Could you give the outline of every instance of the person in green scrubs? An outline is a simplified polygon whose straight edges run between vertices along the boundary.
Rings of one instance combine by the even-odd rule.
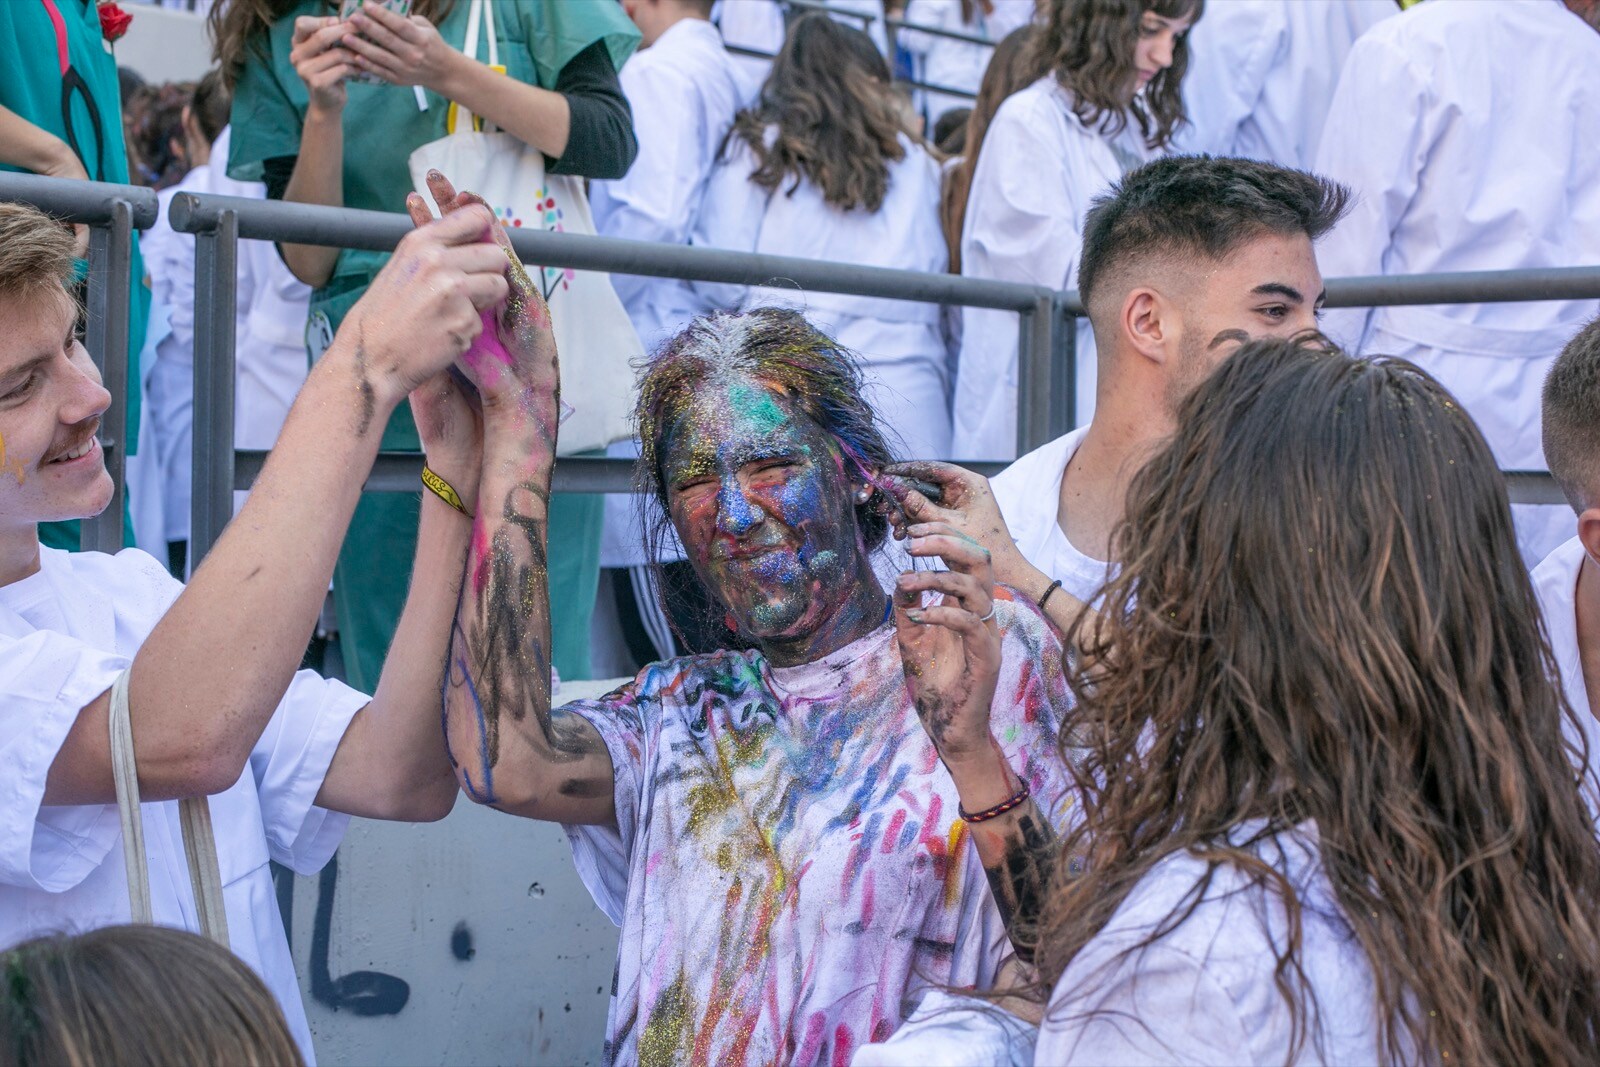
[[[638,44],[638,32],[615,0],[492,0],[499,56],[509,78],[462,54],[470,0],[414,0],[409,20],[369,5],[345,22],[329,0],[276,0],[270,21],[256,4],[218,4],[211,15],[218,56],[234,88],[229,176],[266,182],[269,198],[398,212],[412,186],[407,160],[414,149],[444,136],[452,99],[544,153],[548,172],[613,179],[625,174],[637,150],[630,112],[616,73]],[[369,493],[360,502],[340,556],[333,590],[349,679],[357,688],[374,685],[406,595],[406,563],[414,554],[420,497],[402,493]],[[549,518],[551,603],[561,606],[552,624],[553,663],[564,678],[589,677],[589,625],[597,586],[602,497],[561,493],[552,499]],[[314,287],[308,341],[314,358],[388,257],[382,253],[285,245],[280,248],[291,270]],[[409,409],[402,407],[390,421],[381,446],[386,450],[420,450]]]
[[[0,170],[128,184],[129,170],[123,131],[120,89],[115,59],[103,35],[95,0],[0,0],[0,42],[6,42],[4,62],[0,62]],[[127,417],[124,447],[131,456],[138,438],[139,420],[140,351],[144,345],[150,298],[135,231],[130,276]],[[40,542],[50,547],[72,550],[79,548],[79,524],[75,521],[40,525]],[[132,527],[124,510],[124,544],[132,545]],[[79,262],[80,275],[86,274],[87,263]]]

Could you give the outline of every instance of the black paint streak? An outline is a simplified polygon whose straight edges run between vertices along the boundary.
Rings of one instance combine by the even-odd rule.
[[[358,324],[358,334],[354,359],[356,364],[357,386],[360,397],[360,411],[357,426],[357,435],[364,438],[370,429],[375,413],[375,393],[369,379],[364,344],[364,324]]]
[[[1056,850],[1056,838],[1048,825],[1036,822],[1032,814],[1022,814],[1017,822],[1015,833],[1008,837],[1000,865],[984,867],[992,894],[1010,935],[1017,957],[1025,963],[1032,963],[1034,956],[1034,939]]]
[[[467,961],[472,959],[476,953],[473,936],[466,922],[463,920],[457,923],[451,934],[450,943],[451,952],[458,961]]]
[[[310,965],[311,992],[314,999],[334,1011],[346,1010],[358,1016],[396,1015],[403,1010],[409,999],[409,985],[401,978],[377,971],[357,970],[334,979],[330,970],[330,947],[333,906],[337,882],[338,858],[337,853],[321,871],[313,928]],[[280,881],[277,887],[281,907],[286,882]],[[285,923],[288,927],[289,912],[285,908]]]

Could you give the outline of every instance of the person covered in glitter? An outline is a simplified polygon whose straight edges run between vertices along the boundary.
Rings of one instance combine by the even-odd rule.
[[[516,403],[485,403],[485,420],[525,419],[522,447],[484,455],[478,523],[444,686],[447,738],[462,788],[476,802],[566,826],[581,877],[622,933],[606,1042],[607,1062],[844,1063],[863,1046],[886,1038],[940,987],[991,989],[1014,957],[1007,921],[1037,895],[1070,776],[1059,747],[1068,705],[1060,640],[1039,612],[994,587],[987,552],[944,525],[909,525],[909,553],[949,569],[908,571],[887,594],[871,566],[903,490],[878,476],[892,458],[851,355],[792,310],[763,308],[699,318],[668,343],[643,373],[637,410],[642,449],[637,478],[656,508],[655,537],[675,530],[725,629],[726,650],[653,664],[607,697],[549,707],[549,615],[545,526],[555,445],[557,372],[548,330],[531,329],[528,350],[511,353],[509,372],[525,385]]]

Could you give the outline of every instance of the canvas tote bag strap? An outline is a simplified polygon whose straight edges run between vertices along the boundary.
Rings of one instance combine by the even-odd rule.
[[[128,701],[128,681],[131,668],[120,674],[111,687],[110,742],[113,774],[121,822],[132,921],[140,924],[154,921]],[[180,814],[185,852],[200,928],[205,935],[225,947],[230,947],[219,867],[208,801],[204,796],[180,800]]]
[[[477,60],[480,29],[486,31],[487,37],[488,64],[492,69],[499,66],[497,37],[494,18],[494,6],[491,0],[471,0],[465,34],[463,53],[469,59]],[[456,104],[456,124],[453,132],[473,132],[475,115],[463,105]]]

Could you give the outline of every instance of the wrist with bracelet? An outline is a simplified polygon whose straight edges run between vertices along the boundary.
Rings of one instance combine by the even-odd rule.
[[[422,484],[429,490],[454,509],[464,515],[471,516],[454,487],[424,464],[421,474]]]

